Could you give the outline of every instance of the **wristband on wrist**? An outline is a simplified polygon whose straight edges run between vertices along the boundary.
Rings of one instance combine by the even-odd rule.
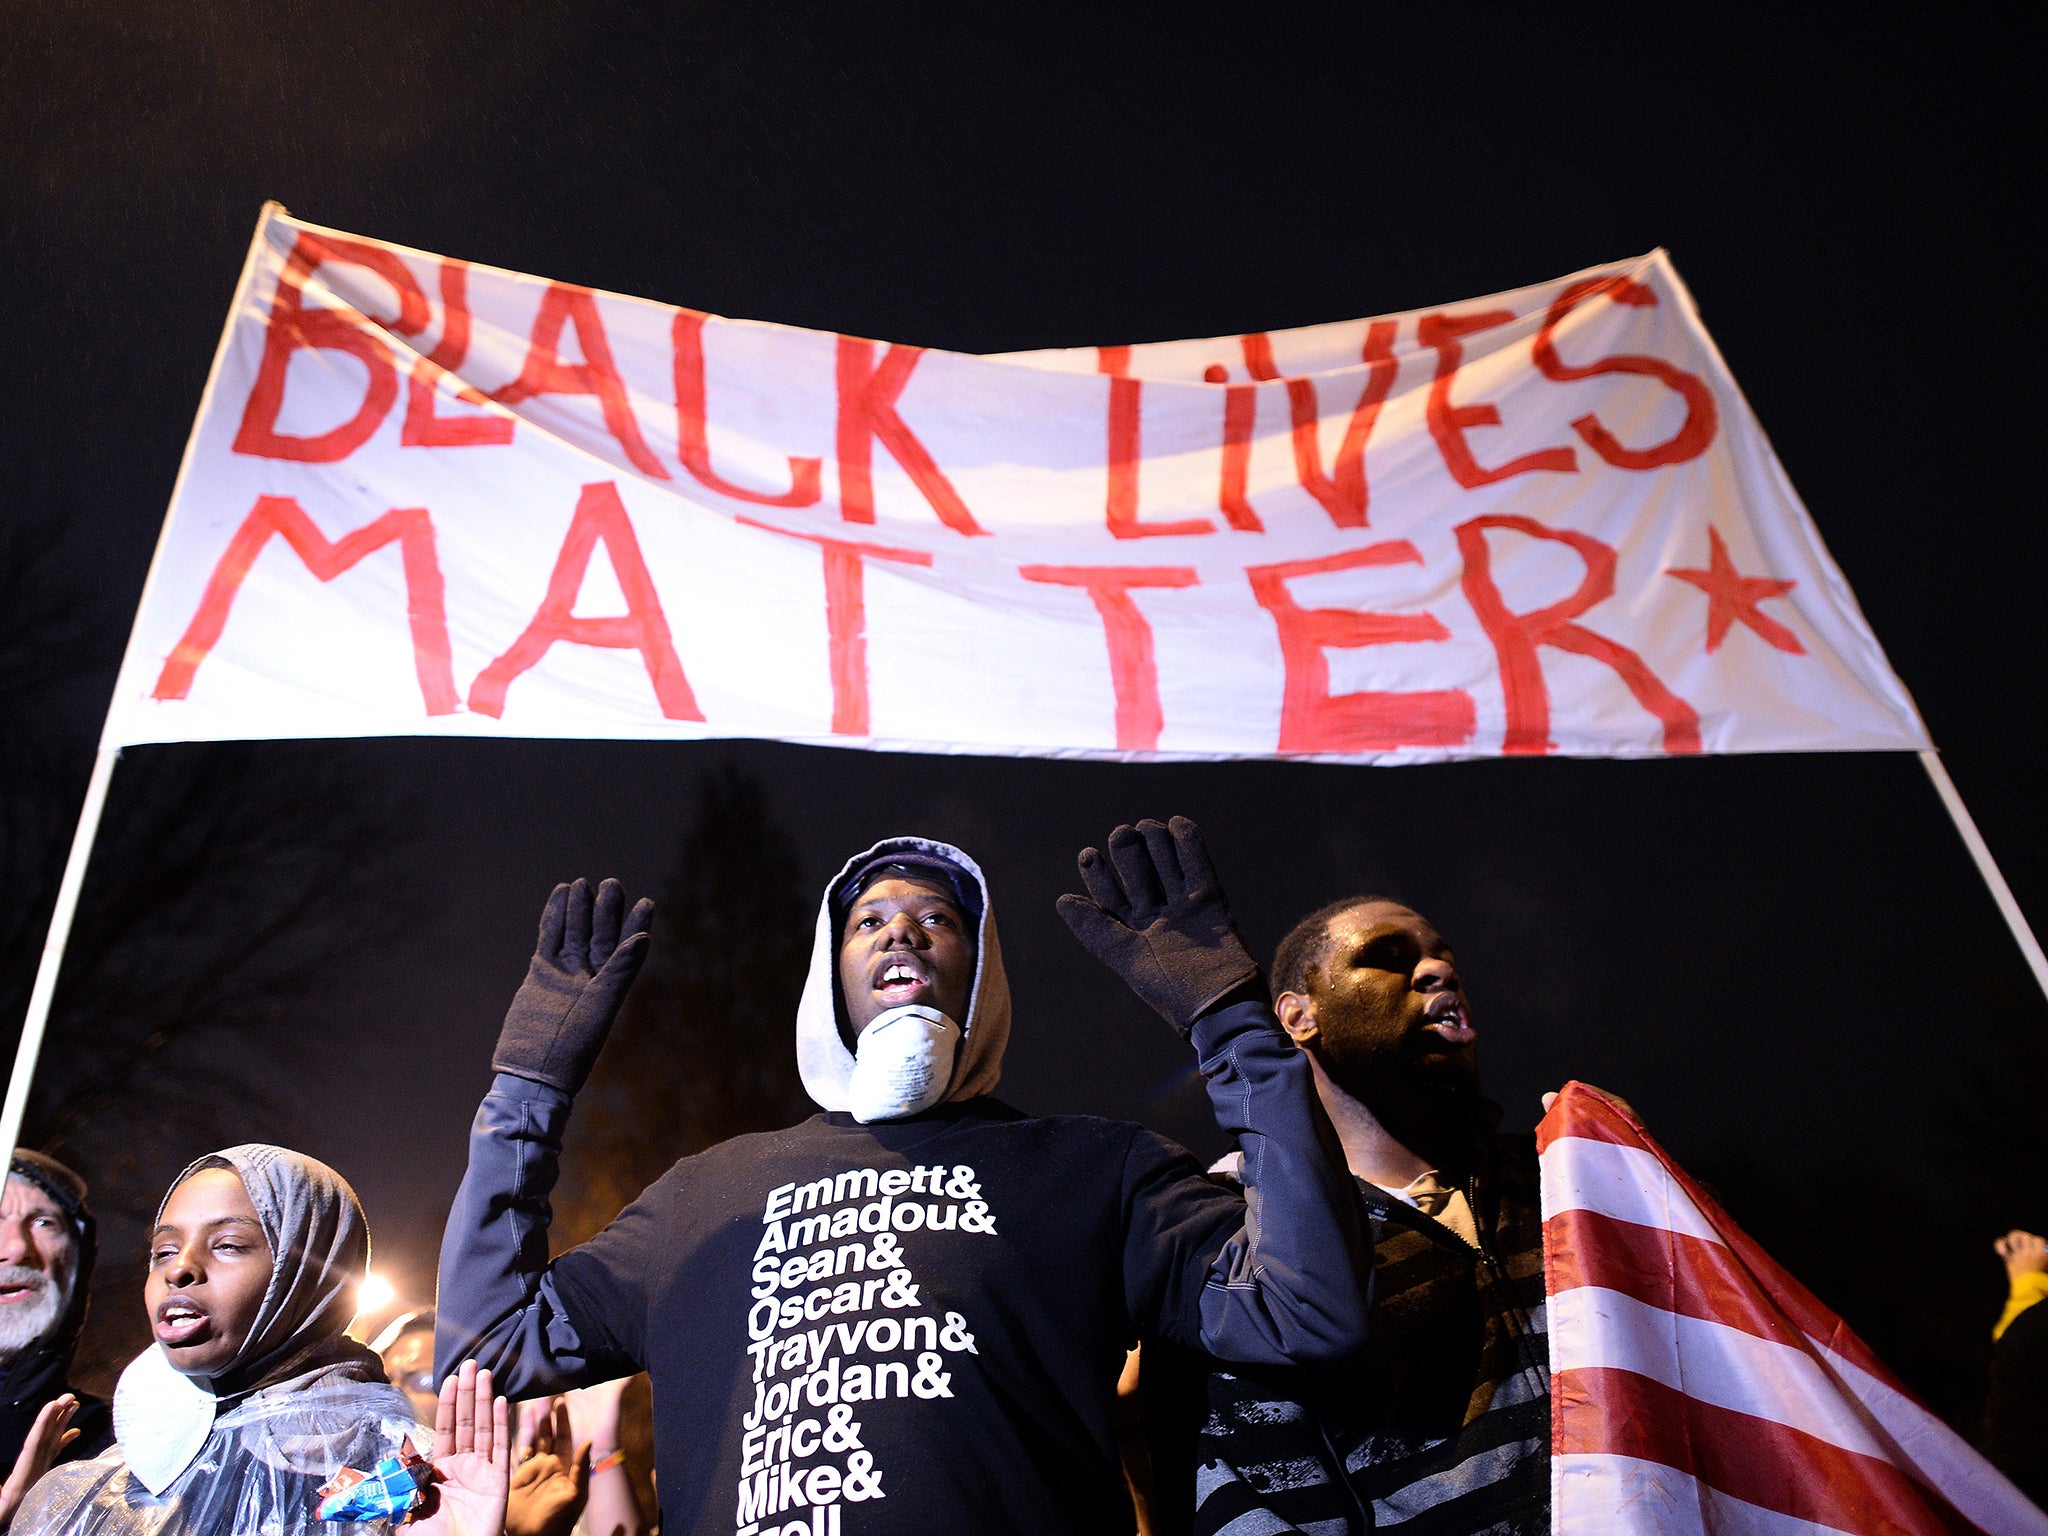
[[[623,1467],[626,1459],[623,1449],[618,1447],[592,1462],[591,1475],[617,1467]]]

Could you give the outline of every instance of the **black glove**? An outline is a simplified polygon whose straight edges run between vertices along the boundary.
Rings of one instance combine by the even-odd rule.
[[[1176,815],[1166,826],[1152,819],[1114,829],[1108,840],[1108,856],[1093,847],[1082,850],[1077,862],[1088,896],[1062,895],[1056,906],[1081,944],[1186,1037],[1195,1022],[1219,1000],[1259,976],[1259,968],[1239,936],[1196,824]]]
[[[585,1083],[624,998],[645,957],[654,904],[643,897],[621,921],[624,891],[617,879],[604,879],[594,899],[587,881],[579,878],[571,885],[556,885],[543,911],[537,944],[528,972],[509,1009],[492,1060],[493,1069],[548,1084],[573,1096]]]

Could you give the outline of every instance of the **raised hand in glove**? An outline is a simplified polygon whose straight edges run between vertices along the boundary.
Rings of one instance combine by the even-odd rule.
[[[1259,977],[1258,967],[1238,934],[1197,825],[1178,815],[1165,825],[1153,819],[1118,827],[1109,835],[1107,855],[1092,846],[1081,851],[1077,864],[1088,895],[1062,895],[1057,903],[1059,912],[1079,941],[1185,1037],[1199,1018],[1221,999]]]
[[[586,1080],[626,994],[645,957],[654,904],[643,897],[625,914],[623,888],[616,879],[604,879],[594,898],[587,881],[579,878],[573,884],[556,886],[542,914],[537,945],[527,975],[509,1008],[492,1061],[493,1069],[547,1084],[574,1096]]]

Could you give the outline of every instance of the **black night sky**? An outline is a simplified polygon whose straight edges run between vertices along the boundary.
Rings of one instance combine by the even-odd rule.
[[[463,258],[734,315],[976,352],[1274,329],[1458,300],[1667,246],[2028,910],[2048,915],[2048,814],[2030,741],[2043,651],[2029,355],[2041,332],[2026,52],[1994,27],[1936,9],[1910,27],[1863,9],[1800,19],[1632,8],[910,8],[803,5],[81,3],[7,9],[0,31],[0,512],[44,617],[12,627],[10,734],[60,766],[46,801],[67,827],[241,256],[265,198],[308,220]],[[1075,947],[1051,910],[1079,848],[1120,820],[1182,811],[1203,823],[1254,946],[1266,952],[1296,914],[1353,890],[1385,890],[1423,909],[1456,941],[1474,998],[1489,1092],[1527,1129],[1541,1090],[1577,1076],[1627,1095],[1664,1142],[1941,1409],[1966,1422],[2003,1281],[1988,1244],[2009,1225],[2048,1226],[2048,1010],[1917,763],[1908,754],[1636,763],[1525,761],[1382,770],[1279,764],[1142,766],[894,756],[760,744],[395,741],[136,749],[118,769],[109,822],[146,823],[151,798],[228,771],[250,786],[318,772],[375,877],[324,888],[289,860],[195,875],[177,895],[194,918],[152,942],[197,950],[282,904],[364,933],[241,1059],[212,1123],[291,1139],[355,1180],[400,1290],[422,1298],[492,1039],[550,884],[580,871],[653,892],[669,879],[707,775],[735,766],[758,782],[800,865],[803,903],[844,855],[880,834],[914,830],[964,843],[993,872],[1019,1014],[1003,1094],[1025,1108],[1122,1114],[1219,1151],[1178,1042]],[[1,828],[13,921],[38,934],[64,842],[13,813]],[[150,882],[148,840],[93,868],[87,908]],[[229,1079],[205,1037],[152,1066],[201,1096]],[[64,991],[46,1053],[84,1060],[99,1044]],[[124,1253],[102,1268],[101,1310],[137,1309]],[[132,1176],[158,1189],[201,1144],[155,1150]],[[24,997],[34,949],[14,945],[5,996]]]

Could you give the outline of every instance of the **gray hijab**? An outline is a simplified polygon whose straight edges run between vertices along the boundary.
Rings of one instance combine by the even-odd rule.
[[[355,1312],[356,1291],[370,1260],[367,1222],[355,1192],[339,1174],[320,1161],[285,1148],[264,1144],[244,1144],[198,1158],[175,1179],[156,1214],[159,1223],[173,1191],[194,1174],[210,1168],[227,1168],[240,1176],[274,1259],[272,1275],[255,1322],[234,1359],[208,1383],[218,1399],[239,1396],[325,1365],[354,1360],[367,1366],[374,1381],[384,1379],[375,1356],[343,1335]]]
[[[282,1387],[285,1400],[316,1382],[382,1384],[386,1380],[376,1355],[344,1335],[369,1258],[367,1223],[354,1191],[335,1171],[315,1159],[269,1144],[244,1144],[197,1159],[172,1183],[157,1211],[158,1225],[175,1190],[199,1171],[222,1167],[236,1173],[247,1193],[272,1256],[272,1273],[250,1332],[225,1369],[208,1377],[186,1376],[154,1342],[124,1370],[114,1394],[113,1413],[119,1452],[127,1468],[152,1495],[162,1495],[191,1467],[224,1410],[231,1424],[240,1405],[258,1406],[263,1388]]]

